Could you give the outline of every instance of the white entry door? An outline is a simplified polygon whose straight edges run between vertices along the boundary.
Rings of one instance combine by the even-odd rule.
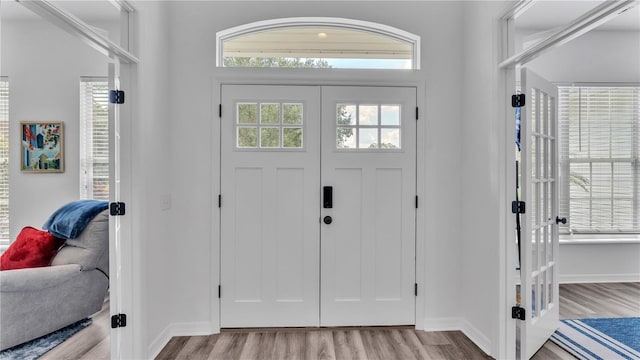
[[[319,257],[320,147],[318,134],[320,130],[319,88],[295,86],[226,86],[222,87],[221,162],[221,201],[221,327],[317,326],[319,319]]]
[[[416,88],[404,88],[224,85],[222,89],[221,160],[221,327],[337,326],[342,325],[398,325],[415,323],[415,164]]]
[[[526,94],[526,103],[522,110],[522,197],[525,201],[526,207],[522,232],[521,275],[521,303],[525,311],[525,319],[521,327],[520,359],[529,359],[541,348],[559,326],[559,303],[558,266],[557,261],[559,244],[558,219],[557,116],[557,87],[524,68],[521,75],[522,92]]]
[[[331,188],[333,197],[329,207],[323,190],[321,268],[321,326],[380,325],[415,324],[415,284],[416,148],[416,88],[380,87],[340,87],[322,88],[322,186]]]

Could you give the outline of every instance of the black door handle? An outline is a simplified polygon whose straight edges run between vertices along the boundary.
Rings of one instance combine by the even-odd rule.
[[[567,223],[567,219],[565,217],[561,218],[560,219],[557,215],[556,220],[556,224],[563,223],[561,224],[565,224]]]
[[[323,208],[332,208],[332,186],[326,186],[324,187],[323,188]]]
[[[323,222],[328,225],[332,223],[332,217],[330,216],[326,216],[323,218]]]

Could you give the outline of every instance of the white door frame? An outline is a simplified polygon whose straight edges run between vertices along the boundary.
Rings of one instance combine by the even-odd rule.
[[[416,81],[411,72],[385,71],[354,71],[315,69],[310,70],[290,69],[228,69],[219,69],[220,75],[215,77],[212,82],[212,121],[218,121],[217,125],[212,126],[212,194],[216,198],[220,190],[221,151],[220,146],[220,120],[218,107],[221,101],[221,85],[290,85],[335,86],[345,85],[354,86],[415,86],[417,95],[416,103],[420,110],[416,130],[417,141],[416,152],[417,195],[422,199],[426,199],[428,186],[433,186],[434,180],[426,177],[426,157],[427,119],[423,116],[425,105],[425,82]],[[218,286],[220,282],[220,228],[221,213],[216,199],[212,199],[212,235],[211,258],[218,260],[218,266],[212,267],[212,277],[217,283],[211,284],[211,324],[213,333],[220,333],[220,301],[218,297]],[[416,212],[416,279],[419,289],[425,289],[425,264],[428,215],[436,216],[429,212],[427,206],[419,206]],[[415,329],[423,329],[425,312],[425,291],[418,291],[415,304]]]
[[[499,99],[497,113],[503,116],[498,123],[503,124],[504,135],[500,155],[504,162],[502,166],[504,170],[502,182],[505,186],[501,197],[504,201],[501,219],[501,232],[499,248],[499,258],[503,260],[500,267],[499,300],[499,319],[497,333],[497,344],[493,346],[495,358],[515,358],[516,348],[516,320],[511,318],[511,307],[515,305],[515,287],[519,274],[514,269],[517,251],[515,244],[514,215],[504,209],[510,209],[511,201],[515,199],[515,167],[514,146],[515,116],[509,100],[515,88],[516,66],[521,66],[549,51],[565,44],[586,33],[621,14],[623,9],[633,6],[637,1],[627,0],[616,2],[605,2],[584,14],[530,48],[517,53],[515,51],[515,19],[536,3],[530,0],[519,0],[506,9],[499,22],[501,41],[498,45],[498,59],[503,59],[498,65]]]
[[[136,83],[138,58],[134,55],[136,51],[137,37],[136,29],[137,13],[135,7],[126,0],[111,1],[120,11],[121,40],[119,45],[98,33],[89,25],[64,9],[42,0],[33,0],[20,3],[52,24],[79,38],[96,50],[108,57],[107,61],[120,82],[120,89],[127,91],[127,103],[119,106],[118,115],[120,146],[117,151],[110,146],[110,158],[119,157],[119,181],[116,185],[114,170],[114,162],[110,161],[110,189],[119,189],[110,193],[110,201],[140,203],[139,198],[132,191],[133,184],[132,169],[133,159],[132,148],[133,140],[131,122],[134,118],[135,104],[131,99],[136,99]],[[123,313],[129,316],[128,326],[123,328],[110,329],[110,359],[129,359],[139,357],[147,350],[142,348],[142,326],[143,322],[141,296],[133,297],[133,288],[139,289],[142,282],[139,261],[133,258],[134,251],[139,254],[139,242],[132,242],[132,215],[129,211],[126,216],[115,219],[111,216],[109,221],[110,273],[110,314]],[[116,240],[115,233],[116,225],[119,229],[120,237]],[[114,134],[114,128],[110,126],[110,139]],[[115,123],[110,113],[110,125]]]

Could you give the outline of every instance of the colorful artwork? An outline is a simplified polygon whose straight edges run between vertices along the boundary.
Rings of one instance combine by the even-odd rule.
[[[21,122],[21,144],[22,149],[21,156],[21,170],[25,172],[64,172],[63,131],[63,122]]]

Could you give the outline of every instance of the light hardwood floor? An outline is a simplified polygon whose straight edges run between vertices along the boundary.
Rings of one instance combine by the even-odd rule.
[[[276,360],[297,359],[366,359],[374,360],[445,359],[485,359],[490,358],[460,332],[429,332],[416,331],[411,327],[378,327],[374,328],[286,329],[225,330],[220,335],[189,337],[174,337],[155,360],[176,359],[272,359]]]
[[[101,310],[93,316],[93,322],[88,326],[56,347],[38,359],[41,360],[78,359],[87,360],[106,360],[110,359],[110,339],[109,335],[110,329],[110,316],[109,303],[107,300]]]
[[[560,319],[594,318],[603,317],[640,317],[640,283],[602,283],[598,284],[560,284]],[[534,356],[531,360],[562,360],[575,359],[572,355],[562,349],[551,341],[547,341],[543,347]]]
[[[307,359],[483,359],[488,357],[460,332],[424,332],[405,327],[389,328],[349,328],[327,329],[278,329],[224,330],[221,334],[208,336],[175,337],[166,345],[156,359]],[[640,317],[640,283],[612,283],[608,284],[560,284],[560,315],[561,319],[596,317]],[[109,359],[109,303],[94,318],[94,323],[40,358],[44,360],[59,359],[81,359],[96,360]],[[551,342],[547,342],[533,359],[538,360],[562,360],[575,358]]]

